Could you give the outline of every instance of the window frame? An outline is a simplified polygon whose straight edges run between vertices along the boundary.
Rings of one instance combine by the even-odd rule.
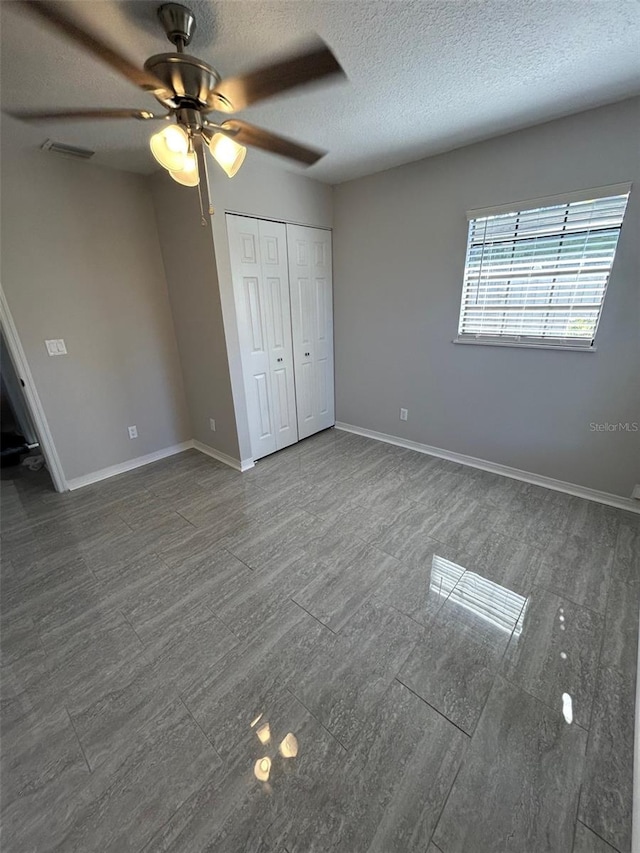
[[[463,334],[459,330],[463,322],[468,269],[474,220],[505,214],[521,214],[530,211],[625,195],[629,196],[632,186],[631,182],[571,192],[562,194],[467,211],[468,228],[462,285],[458,316],[458,332],[452,343],[467,345],[473,345],[573,351],[580,352],[595,352],[597,348],[595,342],[617,251],[620,234],[628,206],[628,197],[599,308],[592,338],[510,335]]]

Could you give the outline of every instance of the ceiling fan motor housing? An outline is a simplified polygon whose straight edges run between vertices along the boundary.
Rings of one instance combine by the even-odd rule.
[[[164,105],[170,108],[182,106],[208,110],[221,108],[218,104],[220,96],[213,93],[221,79],[216,70],[198,58],[183,53],[168,53],[151,56],[145,63],[144,67],[159,78],[174,95],[171,99],[156,93],[155,97]]]

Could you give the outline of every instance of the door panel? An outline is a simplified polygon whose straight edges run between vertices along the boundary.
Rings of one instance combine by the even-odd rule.
[[[267,374],[263,373],[254,376],[259,416],[259,435],[261,439],[268,439],[273,435],[273,431],[271,423],[268,384]]]
[[[267,336],[266,295],[262,286],[262,272],[258,250],[259,242],[258,224],[255,220],[243,217],[227,216],[227,222],[234,291],[237,313],[239,334],[253,458],[259,458],[277,449],[271,406],[271,380]]]
[[[234,290],[236,306],[253,457],[258,459],[298,440],[295,404],[295,382],[293,364],[287,255],[286,248],[286,230],[285,225],[227,214],[227,223]]]
[[[272,381],[272,402],[276,427],[276,449],[281,449],[298,441],[298,434],[295,401],[295,382],[291,327],[291,317],[286,234],[285,224],[258,219],[259,243],[265,293],[268,301],[267,341]]]
[[[332,273],[331,258],[331,233],[325,230],[302,226],[287,225],[287,234],[291,290],[292,326],[299,437],[303,438],[333,425],[335,421],[333,357]]]

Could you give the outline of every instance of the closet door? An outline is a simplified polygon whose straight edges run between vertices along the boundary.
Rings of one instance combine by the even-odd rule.
[[[227,214],[227,222],[235,299],[238,317],[239,333],[253,457],[257,459],[296,442],[298,438],[296,414],[285,225]]]
[[[335,424],[333,348],[332,277],[331,232],[311,227],[286,225],[287,234],[295,378],[299,437],[303,438]]]

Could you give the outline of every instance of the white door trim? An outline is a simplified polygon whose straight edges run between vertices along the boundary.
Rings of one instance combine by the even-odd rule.
[[[24,393],[26,402],[35,425],[43,454],[56,491],[61,492],[69,491],[69,487],[61,464],[38,392],[23,348],[1,284],[0,285],[0,323],[16,372],[24,384]]]

